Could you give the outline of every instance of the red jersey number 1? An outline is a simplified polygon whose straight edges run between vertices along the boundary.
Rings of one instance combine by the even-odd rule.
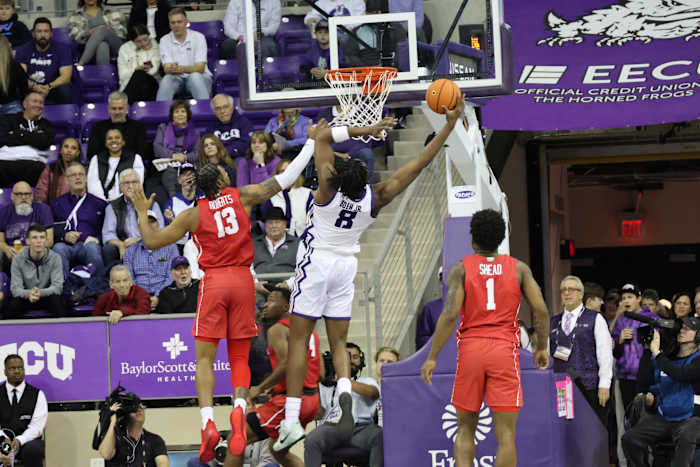
[[[496,310],[495,296],[494,285],[494,278],[489,278],[486,282],[487,295],[487,299],[486,310]]]
[[[222,238],[226,235],[233,235],[238,232],[239,228],[235,213],[234,208],[229,206],[219,211],[214,212],[214,218],[217,226],[218,234],[218,238]],[[223,224],[225,220],[226,225]]]

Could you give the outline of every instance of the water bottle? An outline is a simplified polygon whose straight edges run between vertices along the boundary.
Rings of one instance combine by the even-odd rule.
[[[381,427],[383,427],[383,410],[382,406],[381,399],[378,399],[377,404],[377,425]]]

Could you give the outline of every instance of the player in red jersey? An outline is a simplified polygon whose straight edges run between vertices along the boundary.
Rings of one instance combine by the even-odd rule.
[[[535,366],[540,369],[548,368],[549,355],[546,349],[549,326],[548,311],[540,289],[533,277],[530,269],[525,263],[507,255],[498,255],[497,249],[505,236],[505,223],[500,213],[490,209],[485,209],[474,214],[471,221],[472,245],[475,253],[464,258],[451,269],[448,276],[448,294],[444,309],[437,323],[429,355],[421,370],[422,379],[430,385],[437,356],[449,337],[461,313],[461,320],[458,332],[458,362],[452,396],[452,402],[458,413],[458,432],[455,442],[454,456],[458,467],[473,466],[476,448],[474,440],[480,407],[485,397],[494,414],[494,423],[498,446],[495,467],[516,466],[515,436],[518,414],[523,402],[520,374],[519,348],[520,340],[518,313],[522,292],[533,310],[534,324],[538,339],[537,348],[533,355]]]
[[[292,185],[313,156],[315,131],[328,127],[324,119],[315,127],[309,127],[309,139],[300,153],[283,172],[259,184],[232,189],[226,172],[215,164],[207,164],[198,170],[198,187],[206,197],[197,200],[195,206],[180,213],[171,224],[159,231],[148,226],[147,213],[155,197],[145,198],[142,186],[132,191],[130,198],[139,216],[139,228],[145,245],[150,249],[156,249],[175,242],[190,231],[199,251],[199,266],[205,273],[200,282],[196,315],[193,328],[197,361],[195,380],[202,419],[202,443],[200,449],[200,460],[206,463],[214,458],[214,449],[219,439],[219,433],[213,421],[214,362],[219,338],[227,339],[232,384],[234,388],[234,408],[231,414],[232,434],[227,445],[234,455],[242,454],[246,444],[245,415],[250,377],[248,358],[251,338],[258,333],[254,320],[255,306],[254,282],[250,269],[254,255],[250,231],[250,213],[253,206],[265,202],[282,189]]]
[[[284,411],[286,396],[286,385],[285,380],[287,363],[290,327],[290,299],[291,293],[288,288],[276,287],[270,293],[262,313],[262,320],[271,325],[267,331],[268,352],[273,369],[272,373],[258,385],[250,389],[250,403],[263,394],[269,393],[271,398],[266,402],[247,414],[247,439],[248,443],[270,438],[270,452],[283,467],[303,467],[304,463],[300,458],[292,454],[288,450],[274,451],[272,445],[278,436],[280,423],[284,417]],[[318,382],[321,369],[321,359],[319,353],[320,339],[314,331],[307,346],[308,366],[305,376],[300,415],[301,422],[303,427],[316,418],[320,402],[318,391]],[[228,467],[241,467],[243,463],[243,456],[229,456],[224,465]]]

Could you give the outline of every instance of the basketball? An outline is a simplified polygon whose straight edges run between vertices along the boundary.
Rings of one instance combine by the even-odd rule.
[[[457,100],[461,98],[461,91],[457,84],[450,80],[446,79],[440,79],[433,82],[427,89],[425,99],[429,107],[435,112],[440,114],[444,114],[444,109],[441,107],[445,106],[451,111],[456,106]]]

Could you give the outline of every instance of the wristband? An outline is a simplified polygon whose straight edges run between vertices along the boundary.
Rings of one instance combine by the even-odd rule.
[[[333,141],[337,143],[347,141],[350,137],[347,125],[340,127],[335,127],[331,129]]]

